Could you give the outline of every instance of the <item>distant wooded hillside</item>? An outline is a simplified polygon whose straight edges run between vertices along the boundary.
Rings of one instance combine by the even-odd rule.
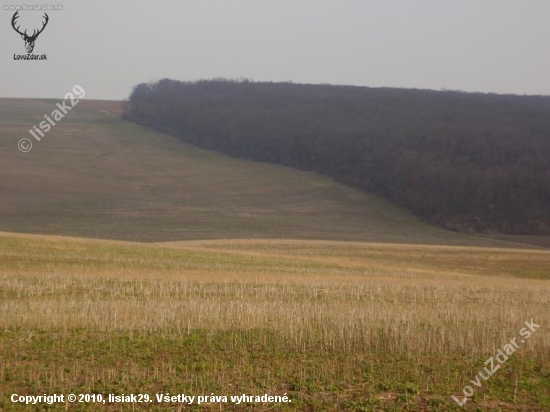
[[[361,87],[218,80],[191,82],[181,82],[165,79],[153,84],[139,84],[133,89],[123,118],[164,132],[201,147],[220,151],[234,156],[275,163],[326,174],[341,182],[381,195],[405,207],[427,220],[452,230],[520,234],[550,234],[550,97],[535,97]]]

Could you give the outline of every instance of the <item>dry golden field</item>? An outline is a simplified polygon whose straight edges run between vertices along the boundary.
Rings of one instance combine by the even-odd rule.
[[[0,237],[0,313],[7,314],[0,319],[0,386],[2,393],[164,393],[235,395],[244,393],[281,395],[287,393],[294,403],[282,405],[201,405],[200,410],[459,410],[451,395],[462,394],[462,389],[483,367],[483,362],[517,335],[526,319],[542,326],[475,394],[461,409],[472,410],[548,410],[550,406],[550,282],[550,251],[313,241],[281,240],[196,241],[148,244],[2,233]],[[150,404],[144,410],[178,410],[179,404]],[[0,401],[1,410],[21,410],[4,396]],[[103,405],[83,404],[80,410],[105,410]],[[131,410],[128,405],[110,404],[106,410]]]

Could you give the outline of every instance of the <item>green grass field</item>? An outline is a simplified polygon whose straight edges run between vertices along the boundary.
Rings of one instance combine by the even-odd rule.
[[[272,165],[237,160],[188,146],[179,141],[118,120],[119,103],[83,102],[27,153],[19,153],[16,143],[55,106],[55,100],[2,100],[0,104],[0,317],[0,411],[74,410],[79,411],[287,410],[308,411],[541,411],[550,410],[550,253],[547,238],[493,238],[448,232],[424,223],[379,198],[339,185],[321,176]],[[26,406],[9,401],[11,394],[133,394],[242,395],[288,395],[291,403],[209,403],[187,406],[176,402],[139,404],[89,403]],[[532,319],[541,327],[486,381],[482,379],[479,388],[471,383],[486,361],[515,336]],[[450,396],[461,398],[464,385],[474,385],[475,393],[462,408]]]

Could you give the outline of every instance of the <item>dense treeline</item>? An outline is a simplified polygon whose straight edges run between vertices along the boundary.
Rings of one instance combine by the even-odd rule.
[[[129,99],[124,118],[164,132],[201,147],[220,151],[234,156],[276,163],[323,173],[347,184],[382,195],[430,221],[454,230],[496,232],[515,234],[550,234],[550,98],[398,89],[377,89],[361,87],[218,80],[191,82],[180,82],[165,79],[153,84],[141,84],[135,87]]]

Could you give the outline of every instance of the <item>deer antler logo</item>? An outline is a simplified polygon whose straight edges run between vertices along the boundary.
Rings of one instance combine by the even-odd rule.
[[[19,16],[17,11],[14,15],[12,19],[12,26],[17,33],[19,33],[25,42],[26,50],[28,54],[32,53],[34,48],[35,42],[37,38],[42,32],[45,28],[48,23],[49,19],[48,15],[45,12],[45,22],[43,22],[43,27],[39,30],[34,30],[32,35],[30,36],[27,35],[27,30],[24,32],[19,31],[20,26],[15,27],[16,21]]]

